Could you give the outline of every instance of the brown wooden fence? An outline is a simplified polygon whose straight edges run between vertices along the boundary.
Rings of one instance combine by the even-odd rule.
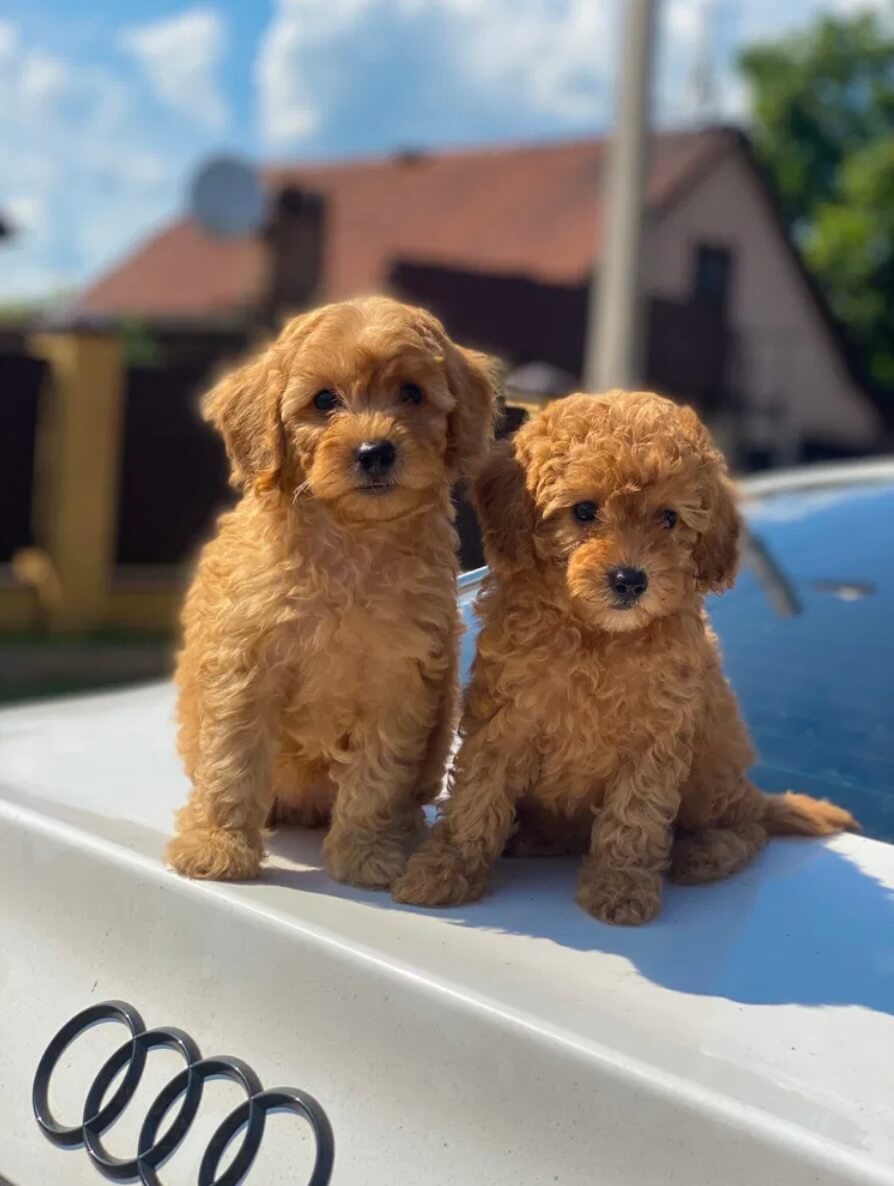
[[[219,437],[199,418],[196,404],[209,379],[204,371],[185,368],[129,367],[126,380],[116,558],[120,565],[175,565],[191,556],[208,532],[216,513],[230,501],[225,453]]]
[[[390,284],[405,297],[433,309],[450,327],[454,336],[491,352],[516,366],[531,362],[546,362],[572,375],[582,374],[589,296],[588,285],[551,285],[524,276],[483,274],[416,262],[398,262],[392,269]],[[691,302],[649,297],[644,307],[645,382],[657,391],[691,401],[706,411],[731,401],[729,362],[732,340],[730,328],[719,312]]]
[[[15,551],[32,543],[32,496],[38,403],[46,369],[45,363],[23,354],[0,353],[0,563],[8,563]]]

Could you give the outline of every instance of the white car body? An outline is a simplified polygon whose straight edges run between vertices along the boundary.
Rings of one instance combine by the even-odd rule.
[[[163,867],[162,849],[187,786],[174,749],[173,690],[165,685],[4,710],[0,720],[0,1176],[14,1186],[89,1186],[102,1180],[82,1148],[59,1149],[41,1135],[32,1113],[32,1079],[43,1050],[59,1027],[86,1006],[113,997],[133,1003],[149,1024],[181,1026],[208,1052],[246,1058],[264,1082],[304,1088],[324,1106],[335,1134],[335,1186],[829,1186],[894,1184],[894,847],[851,835],[826,841],[776,840],[744,874],[714,886],[668,889],[662,917],[643,929],[606,928],[582,913],[573,901],[573,861],[501,862],[490,899],[441,913],[398,907],[383,895],[336,886],[321,869],[319,835],[294,831],[274,835],[263,879],[251,884],[189,883]],[[62,1061],[50,1098],[63,1123],[78,1125],[87,1089],[103,1058],[127,1036],[122,1029],[91,1031]],[[297,1119],[276,1117],[248,1183],[307,1182],[312,1145]],[[193,1184],[211,1131],[243,1097],[230,1087],[209,1091],[184,1145],[158,1173],[167,1186]],[[149,1055],[145,1086],[106,1141],[122,1157],[133,1153],[148,1103],[183,1064],[163,1051]]]

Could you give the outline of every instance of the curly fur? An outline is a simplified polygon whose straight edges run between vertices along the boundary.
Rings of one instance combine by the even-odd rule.
[[[401,901],[435,906],[475,899],[487,890],[491,865],[507,844],[518,853],[573,852],[584,854],[577,901],[595,917],[610,923],[644,923],[659,913],[663,873],[688,884],[724,877],[742,868],[762,848],[770,832],[821,834],[856,826],[847,811],[801,796],[766,797],[746,779],[754,754],[733,693],[722,674],[717,644],[703,610],[704,595],[729,588],[735,577],[740,520],[725,464],[694,412],[651,394],[614,392],[600,396],[578,395],[557,402],[520,430],[513,443],[497,446],[475,490],[490,570],[479,604],[482,626],[450,797],[428,842],[411,861],[393,893]],[[620,608],[607,575],[623,565],[645,570],[649,587],[632,607]],[[571,510],[583,500],[599,504],[595,522],[580,523]],[[676,511],[676,523],[668,526],[667,509]]]
[[[241,499],[205,548],[184,609],[184,643],[178,664],[180,750],[194,789],[180,814],[167,856],[176,870],[190,877],[240,879],[258,874],[265,821],[330,824],[323,851],[328,869],[339,880],[373,887],[387,887],[403,867],[406,850],[422,822],[421,806],[440,790],[457,714],[456,544],[450,490],[456,479],[476,473],[492,436],[495,394],[488,360],[451,342],[439,322],[427,313],[382,297],[323,308],[293,320],[264,354],[223,379],[206,398],[203,410],[223,435]],[[382,437],[394,442],[398,461],[389,482],[374,489],[355,464],[360,443]],[[313,397],[323,389],[338,393],[335,411],[319,411]],[[420,404],[400,398],[405,384],[416,384],[423,394]]]

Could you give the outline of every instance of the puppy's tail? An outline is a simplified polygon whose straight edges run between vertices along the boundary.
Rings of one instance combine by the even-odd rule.
[[[860,825],[851,813],[826,800],[819,800],[800,793],[788,792],[778,795],[764,794],[764,824],[769,835],[804,835],[817,836],[830,835],[844,831],[860,831]]]

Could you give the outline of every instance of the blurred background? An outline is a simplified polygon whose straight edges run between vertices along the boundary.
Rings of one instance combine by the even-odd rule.
[[[894,0],[254,0],[131,0],[125,7],[92,0],[4,0],[0,21],[0,700],[133,680],[167,671],[180,597],[197,545],[229,496],[222,447],[196,417],[196,399],[216,373],[296,310],[379,289],[435,309],[455,337],[501,356],[507,364],[503,433],[550,400],[582,386],[641,383],[698,406],[739,473],[891,451],[894,402]],[[480,562],[473,520],[461,501],[464,566]]]

